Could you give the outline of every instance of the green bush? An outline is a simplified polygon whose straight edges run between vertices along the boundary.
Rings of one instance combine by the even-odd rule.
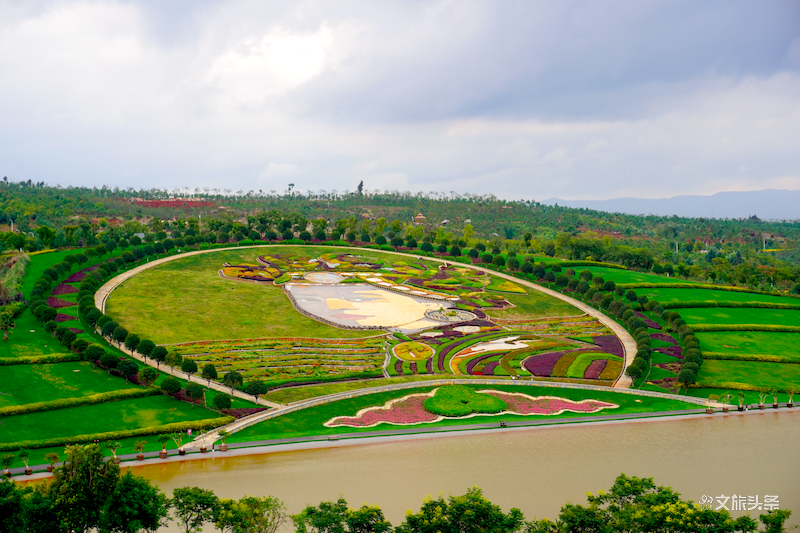
[[[426,399],[423,406],[429,412],[443,416],[456,417],[464,416],[474,413],[499,413],[506,409],[507,405],[503,400],[487,394],[480,394],[468,387],[461,385],[448,385],[437,389],[434,396]]]
[[[712,301],[686,300],[688,301],[670,302],[661,304],[665,309],[686,308],[753,308],[776,309],[800,309],[800,303],[755,302],[749,301],[742,302],[736,301]]]
[[[20,364],[43,364],[80,361],[82,359],[80,355],[76,354],[48,354],[50,355],[28,356],[9,358],[0,358],[0,366]]]
[[[126,389],[78,397],[31,403],[29,404],[10,406],[0,408],[0,416],[5,417],[72,407],[95,404],[126,399],[143,397],[161,393],[155,389],[143,389]]]
[[[143,428],[75,436],[31,441],[20,441],[13,443],[6,443],[0,444],[0,452],[22,449],[31,449],[55,447],[64,445],[77,444],[98,441],[118,440],[131,437],[160,434],[165,433],[184,432],[189,429],[200,430],[216,428],[233,422],[235,418],[231,416],[222,417],[191,422],[181,422]]]

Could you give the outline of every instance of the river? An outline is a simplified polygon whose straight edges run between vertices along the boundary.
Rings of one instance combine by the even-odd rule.
[[[800,524],[800,412],[763,412],[741,416],[717,414],[709,418],[500,431],[488,434],[451,436],[226,458],[217,456],[202,460],[138,467],[133,471],[150,479],[168,493],[175,487],[196,486],[212,489],[221,497],[238,498],[247,495],[272,495],[284,500],[291,513],[299,512],[306,505],[344,497],[353,508],[366,503],[380,506],[392,524],[399,525],[408,509],[417,511],[426,495],[463,494],[471,486],[480,486],[488,499],[506,510],[518,506],[527,518],[555,518],[564,503],[586,504],[585,493],[609,489],[619,473],[653,478],[657,484],[671,486],[686,498],[699,502],[703,495],[722,495],[779,496],[781,508],[794,511],[790,523]],[[750,513],[756,519],[759,511]]]

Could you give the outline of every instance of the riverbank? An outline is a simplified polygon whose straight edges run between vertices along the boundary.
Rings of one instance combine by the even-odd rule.
[[[244,442],[229,445],[228,451],[210,450],[206,453],[192,452],[182,456],[174,453],[163,459],[158,457],[158,452],[144,453],[146,459],[139,461],[134,454],[120,456],[122,467],[134,467],[191,461],[206,461],[210,459],[269,454],[284,452],[353,446],[448,437],[471,436],[581,426],[602,426],[702,419],[716,419],[781,413],[790,414],[800,413],[800,405],[789,408],[784,405],[776,409],[770,407],[763,410],[753,409],[742,411],[735,410],[727,412],[716,410],[710,415],[703,409],[619,415],[604,415],[556,420],[539,420],[528,422],[511,422],[502,427],[500,421],[456,427],[395,429],[369,432],[299,438]],[[26,476],[22,468],[10,469],[14,480],[25,482],[46,479],[52,476],[43,464],[30,467],[35,473]]]

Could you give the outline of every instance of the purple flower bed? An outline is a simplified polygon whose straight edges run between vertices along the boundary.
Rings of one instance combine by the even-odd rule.
[[[77,334],[83,333],[83,330],[78,328],[71,327],[67,328],[74,333]]]
[[[432,357],[426,360],[426,370],[428,374],[433,374],[433,359]]]
[[[415,362],[411,362],[409,366],[412,374],[417,374],[418,372],[417,367],[417,363]]]
[[[649,336],[653,339],[673,344],[677,344],[677,342],[671,335],[664,333],[654,333]]]
[[[491,357],[497,354],[486,354],[488,355],[483,355],[475,358],[469,361],[466,366],[466,370],[467,374],[474,375],[474,368],[478,363]]]
[[[607,360],[600,359],[598,360],[592,361],[585,371],[584,376],[585,379],[597,379],[600,375],[607,365]]]
[[[346,426],[351,427],[371,427],[383,423],[402,425],[439,421],[442,417],[429,412],[424,409],[424,401],[431,396],[431,392],[430,393],[416,394],[388,402],[383,406],[367,408],[360,411],[356,416],[350,417],[342,416],[334,418],[324,424],[328,427]]]
[[[557,352],[551,352],[528,357],[523,363],[523,368],[533,375],[543,377],[547,377],[551,376],[553,368],[556,363],[568,351],[561,351]]]
[[[61,308],[75,306],[77,304],[55,297],[50,296],[46,301],[47,305],[51,307],[56,309]]]
[[[594,344],[598,346],[604,351],[622,358],[624,353],[622,344],[618,338],[614,335],[595,336],[592,340]]]
[[[78,289],[74,286],[63,283],[57,286],[52,290],[51,295],[56,296],[66,294],[77,293]]]
[[[397,361],[394,366],[395,370],[397,373],[397,375],[401,376],[403,375],[402,362],[403,361]]]
[[[507,393],[496,391],[486,391],[485,393],[496,397],[506,402],[508,412],[525,415],[555,415],[567,411],[582,413],[591,413],[606,408],[616,408],[618,405],[595,400],[584,400],[577,402],[562,398],[546,397],[532,397],[527,395]]]
[[[77,320],[77,318],[73,316],[65,314],[59,313],[58,312],[54,321],[58,323],[63,322]]]
[[[70,275],[67,279],[66,277],[65,283],[72,283],[79,282],[85,278],[87,274],[88,273],[84,271],[80,271]]]
[[[439,353],[438,362],[438,368],[440,372],[445,372],[444,363],[446,359],[447,355],[454,351],[458,351],[463,343],[464,342],[456,342],[451,345],[446,347]],[[485,333],[471,336],[470,340],[481,338],[493,334],[491,333]],[[443,329],[444,336],[449,336],[447,331]],[[459,333],[458,337],[459,336],[464,336],[460,332],[456,332],[449,330],[453,333]],[[465,324],[471,324],[471,322]]]
[[[644,321],[648,328],[659,330],[663,327],[656,322],[650,319],[643,314],[639,312],[635,312],[635,315],[640,318]]]
[[[483,375],[488,376],[493,376],[494,374],[494,369],[501,363],[498,361],[494,361],[487,363],[484,367],[483,371]]]
[[[674,357],[679,359],[683,359],[682,350],[683,349],[679,346],[676,345],[674,346],[655,348],[654,351]]]

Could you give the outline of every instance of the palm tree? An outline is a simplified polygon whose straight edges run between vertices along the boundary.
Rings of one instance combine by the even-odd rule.
[[[7,341],[9,338],[8,330],[14,328],[15,324],[13,314],[6,312],[0,314],[0,329],[2,329],[4,333],[3,336],[3,340]]]

